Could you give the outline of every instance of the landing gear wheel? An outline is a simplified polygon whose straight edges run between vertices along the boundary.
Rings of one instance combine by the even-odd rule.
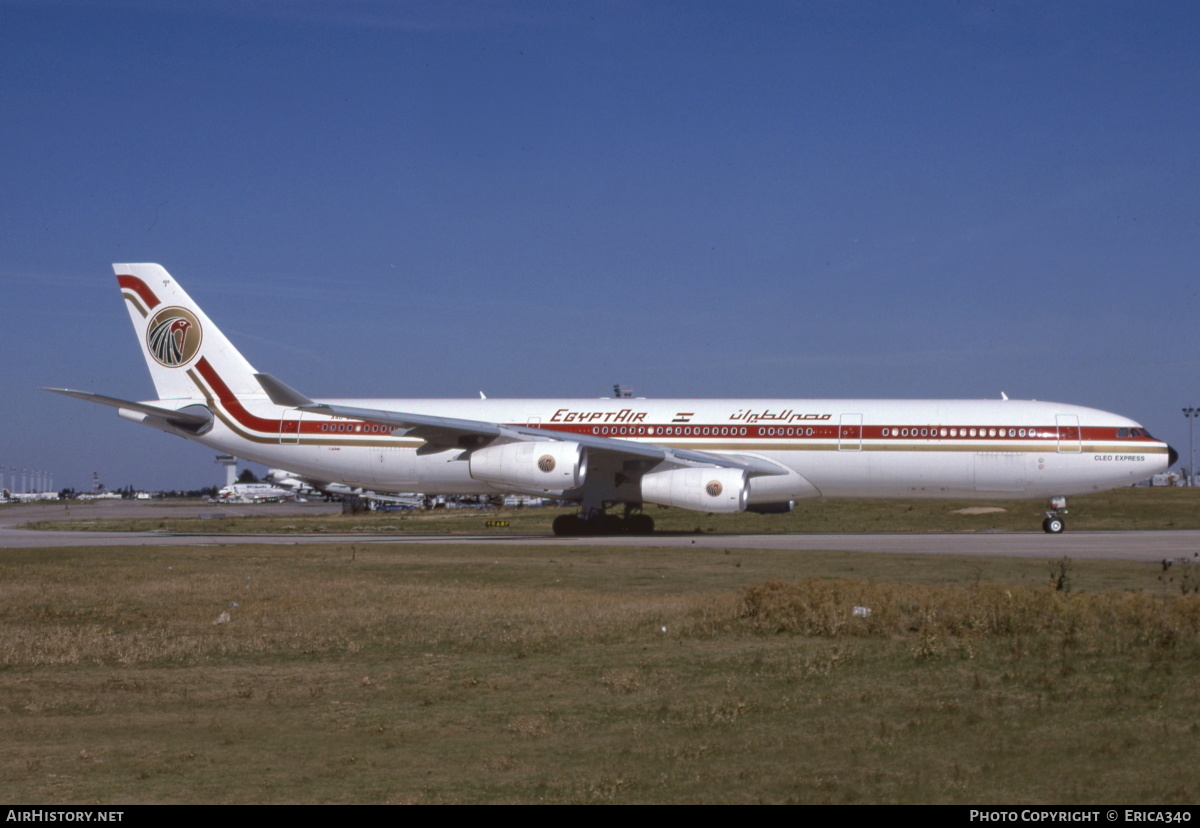
[[[576,536],[585,534],[585,522],[576,515],[570,514],[556,516],[552,524],[553,533],[557,536]]]
[[[586,521],[588,525],[587,533],[591,535],[604,536],[622,534],[625,528],[625,522],[613,515],[603,514],[598,514]]]
[[[1044,531],[1049,534],[1059,534],[1063,532],[1065,528],[1064,522],[1061,518],[1053,517],[1047,517],[1043,522],[1042,527]]]
[[[629,535],[646,536],[653,534],[655,524],[653,518],[646,514],[638,513],[630,516],[626,522]]]

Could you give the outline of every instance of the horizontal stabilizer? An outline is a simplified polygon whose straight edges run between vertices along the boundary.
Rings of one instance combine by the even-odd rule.
[[[181,427],[194,430],[205,427],[212,422],[213,416],[210,411],[206,414],[196,412],[201,406],[191,405],[188,411],[181,411],[75,390],[55,388],[43,388],[45,390],[120,409],[137,412],[162,419]]]

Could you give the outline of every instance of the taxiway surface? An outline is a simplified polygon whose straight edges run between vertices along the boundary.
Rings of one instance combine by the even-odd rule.
[[[259,544],[283,545],[344,543],[363,544],[394,543],[443,544],[469,543],[568,546],[624,545],[655,548],[677,547],[849,551],[887,553],[1052,558],[1060,557],[1151,561],[1200,558],[1200,530],[1154,531],[1070,531],[1054,537],[1040,532],[815,534],[762,534],[756,535],[665,533],[644,537],[627,536],[566,538],[543,535],[506,533],[438,535],[400,534],[250,534],[141,532],[131,533],[21,530],[14,527],[36,520],[83,519],[180,515],[218,517],[249,514],[337,514],[340,506],[323,504],[215,505],[210,506],[145,504],[134,501],[112,501],[77,507],[72,515],[60,504],[22,504],[0,510],[0,549],[111,546],[177,546]]]

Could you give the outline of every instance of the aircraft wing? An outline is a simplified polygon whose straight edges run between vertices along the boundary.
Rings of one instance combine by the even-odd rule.
[[[591,451],[613,455],[624,460],[642,461],[650,467],[664,462],[680,466],[701,466],[742,469],[752,476],[788,474],[788,470],[765,459],[747,455],[730,455],[675,448],[649,443],[539,428],[401,412],[317,403],[267,374],[255,374],[261,385],[275,404],[332,416],[363,420],[404,430],[406,436],[414,436],[427,442],[418,452],[432,452],[453,448],[468,449],[480,447],[501,438],[511,441],[547,440],[575,442]]]

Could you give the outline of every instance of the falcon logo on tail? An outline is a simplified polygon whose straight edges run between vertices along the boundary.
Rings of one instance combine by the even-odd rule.
[[[150,352],[159,363],[167,367],[178,367],[191,361],[197,354],[201,340],[201,327],[195,315],[189,311],[179,307],[169,307],[161,310],[153,317],[148,326],[147,340]]]

